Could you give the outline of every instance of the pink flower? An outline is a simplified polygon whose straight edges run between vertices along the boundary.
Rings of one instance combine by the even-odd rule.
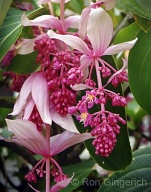
[[[21,18],[21,21],[24,26],[37,26],[47,28],[47,29],[52,28],[60,32],[61,33],[66,33],[69,27],[74,29],[78,29],[80,20],[80,16],[78,15],[70,16],[64,19],[63,21],[58,19],[59,18],[52,15],[43,15],[36,18],[30,21],[24,13]],[[22,39],[22,44],[19,50],[18,51],[19,54],[28,54],[34,51],[34,42],[39,39],[45,36],[47,34],[42,34],[33,39]],[[61,46],[60,44],[59,46]]]
[[[21,113],[24,109],[24,117],[22,118],[28,119],[30,116],[34,107],[35,104],[37,108],[41,118],[42,119],[44,123],[49,124],[53,123],[50,117],[49,106],[49,92],[47,87],[47,83],[44,72],[36,72],[27,78],[22,87],[20,93],[14,106],[13,112],[9,115],[17,115]]]
[[[6,122],[8,126],[8,131],[11,131],[15,136],[11,139],[5,139],[10,142],[14,142],[18,144],[20,144],[24,146],[33,152],[37,154],[39,154],[45,157],[51,156],[49,157],[51,157],[61,152],[71,146],[84,141],[93,137],[91,135],[90,133],[82,133],[84,134],[69,132],[70,131],[65,131],[62,133],[51,137],[50,140],[50,142],[49,147],[45,137],[42,134],[42,133],[37,130],[35,124],[27,120],[22,119],[12,120],[6,119]],[[50,151],[49,152],[49,148],[50,146]]]
[[[91,8],[97,8],[101,6],[99,5],[104,5],[106,10],[110,10],[111,9],[115,6],[116,2],[116,0],[96,0],[96,3],[94,3],[92,2],[90,6],[85,8],[86,9],[83,9],[81,16],[81,20],[79,29],[78,33],[81,38],[84,39],[86,34],[86,28],[88,21],[89,15],[91,11]]]
[[[49,101],[50,95],[47,84],[47,81],[45,77],[45,73],[43,72],[36,72],[27,78],[22,87],[16,102],[13,109],[12,113],[9,114],[12,115],[18,115],[18,118],[22,118],[28,120],[29,120],[31,116],[35,106],[36,106],[37,109],[44,124],[52,124],[52,120],[63,128],[69,131],[73,132],[78,133],[78,131],[70,114],[68,114],[64,117],[58,114],[55,109],[54,105],[50,102]]]
[[[22,24],[25,26],[38,26],[48,28],[52,28],[57,30],[62,33],[65,33],[69,27],[72,28],[73,28],[77,29],[79,25],[80,17],[79,15],[71,16],[68,17],[64,19],[64,21],[59,20],[58,17],[57,17],[50,15],[43,15],[36,18],[32,20],[29,20],[25,14],[23,14],[21,18]]]
[[[76,36],[68,35],[63,35],[57,34],[54,32],[50,30],[47,32],[49,37],[53,39],[57,39],[62,41],[71,47],[78,50],[79,51],[83,54],[80,59],[83,66],[83,71],[87,71],[87,67],[93,62],[95,61],[96,66],[98,61],[104,65],[104,61],[99,57],[106,55],[111,55],[116,54],[122,51],[131,49],[134,45],[137,40],[138,39],[132,40],[134,41],[125,42],[120,44],[109,46],[110,43],[112,38],[113,32],[113,23],[111,18],[107,12],[102,8],[98,8],[96,9],[91,9],[91,11],[89,15],[87,24],[86,29],[86,34],[91,44],[92,48],[92,49],[88,47],[86,43],[80,38]]]
[[[12,120],[6,119],[6,122],[8,126],[8,130],[12,132],[15,136],[11,139],[7,139],[0,137],[0,139],[3,139],[8,142],[13,142],[24,146],[33,152],[37,154],[39,154],[44,157],[34,166],[34,168],[24,177],[29,181],[36,182],[37,180],[36,175],[39,175],[39,177],[43,177],[46,172],[46,178],[48,175],[47,171],[51,169],[48,167],[48,163],[52,163],[52,167],[53,171],[49,172],[57,183],[57,184],[53,186],[50,190],[50,192],[56,192],[67,186],[70,182],[72,178],[68,178],[62,171],[61,167],[59,165],[55,160],[53,156],[63,151],[71,146],[84,141],[88,139],[93,138],[92,137],[90,133],[82,133],[82,134],[66,131],[60,134],[53,136],[49,139],[46,134],[46,138],[41,132],[38,131],[36,125],[33,123],[27,120],[22,119]],[[37,191],[39,191],[35,189],[30,185],[33,190]],[[44,167],[44,166],[46,163],[46,171]]]

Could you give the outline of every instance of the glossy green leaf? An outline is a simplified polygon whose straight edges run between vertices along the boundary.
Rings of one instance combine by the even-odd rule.
[[[0,29],[0,62],[10,48],[16,41],[20,35],[23,27],[21,23],[21,17],[23,13],[23,11],[14,8],[10,8],[5,19],[1,28]],[[46,12],[46,9],[44,8],[39,8],[39,9],[32,11],[27,12],[28,17],[31,19],[36,17]]]
[[[10,71],[11,71],[21,74],[29,74],[36,70],[37,69],[39,65],[35,62],[36,60],[37,52],[33,52],[27,55],[19,55],[18,53],[18,55],[14,57],[9,66],[7,70]]]
[[[137,15],[134,15],[134,18],[140,28],[144,30],[146,33],[151,27],[151,20],[149,20],[145,18],[143,18]]]
[[[12,8],[10,8],[1,28],[0,29],[0,50],[1,48],[0,56],[0,60],[2,59],[7,52],[11,46],[12,45],[15,43],[21,32],[21,28],[22,30],[20,19],[23,12],[19,10]]]
[[[135,127],[136,129],[141,122],[142,120],[142,117],[146,115],[145,111],[139,106],[135,99],[134,99],[128,103],[126,107],[126,112],[129,117],[133,122],[135,125]]]
[[[133,23],[124,28],[120,30],[118,34],[117,33],[115,40],[114,38],[113,44],[116,44],[121,43],[126,41],[130,41],[135,39],[137,34],[140,29],[138,25],[137,26],[136,22]]]
[[[62,167],[64,174],[67,174],[70,178],[74,172],[74,176],[71,182],[65,189],[61,190],[61,192],[71,192],[75,189],[79,187],[79,186],[83,184],[84,181],[92,171],[95,164],[95,162],[91,159],[89,160],[87,160],[80,163],[71,165],[64,167]]]
[[[151,1],[149,0],[122,0],[125,4],[129,10],[136,14],[140,16],[151,20]]]
[[[131,90],[135,98],[138,103],[147,113],[151,114],[151,77],[150,73],[151,69],[151,31],[150,31],[147,33],[141,30],[138,34],[138,36],[137,34],[138,40],[132,50],[130,51],[129,60],[128,70],[130,87],[131,87]]]
[[[127,7],[122,0],[117,0],[116,7],[117,8],[122,12],[127,13],[128,12],[128,8]]]
[[[117,191],[122,192],[120,191],[127,192],[147,192],[151,191],[151,165],[150,161],[151,157],[151,149],[149,146],[148,148],[140,149],[134,152],[133,155],[133,160],[130,166],[124,171],[119,171],[112,174],[106,179],[104,181],[102,185],[99,189],[98,192],[108,192]]]
[[[67,5],[67,9],[68,8],[76,13],[81,14],[82,11],[85,6],[84,3],[84,1],[78,0],[74,0],[70,1]]]
[[[118,135],[117,136],[117,142],[115,147],[109,157],[104,157],[95,154],[95,150],[93,146],[92,145],[92,140],[89,140],[85,142],[85,144],[91,156],[99,165],[105,169],[114,171],[117,170],[125,169],[130,163],[132,159],[131,152],[127,130],[127,126],[125,125],[120,124],[121,128],[120,134]],[[120,107],[112,107],[112,105],[108,102],[106,106],[106,110],[113,112],[117,114],[120,114],[121,117],[125,119],[125,112],[124,108]],[[87,129],[83,127],[83,125],[76,120],[75,121],[76,125],[79,131],[82,132],[86,132]],[[122,96],[122,91],[121,86],[119,86],[115,89],[112,85],[107,87],[107,88],[111,90],[121,94]],[[103,58],[114,67],[115,67],[115,63],[112,57],[111,56],[107,56]],[[99,109],[95,109],[91,112],[93,112]],[[91,129],[92,128],[88,128],[90,132]],[[123,154],[123,150],[124,148],[124,152]]]
[[[7,13],[12,2],[12,0],[1,0],[0,3],[0,27],[1,25],[2,24],[5,17]]]
[[[128,41],[134,40],[135,39],[137,34],[140,29],[140,27],[136,24],[138,23],[134,22],[133,23],[124,28],[122,28],[116,36],[113,42],[114,45]],[[124,58],[124,53],[121,54],[121,53],[117,55],[116,55],[115,59],[116,59],[117,66],[118,68],[123,66],[122,58]]]

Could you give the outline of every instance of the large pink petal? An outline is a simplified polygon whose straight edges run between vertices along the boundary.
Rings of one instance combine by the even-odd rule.
[[[81,15],[77,15],[73,16],[70,16],[66,18],[65,17],[64,24],[64,29],[66,32],[69,27],[72,28],[78,29],[79,28],[80,16]]]
[[[108,46],[111,40],[113,31],[113,23],[111,18],[107,12],[102,8],[99,8],[95,9],[91,9],[91,11],[89,15],[88,23],[87,28],[87,35],[91,43],[94,50],[94,54],[97,56],[100,56],[105,50]]]
[[[29,20],[25,14],[23,14],[21,18],[22,24],[25,26],[39,26],[43,27],[56,29],[60,31],[62,31],[62,23],[58,18],[51,15],[43,15],[38,17],[33,20]]]
[[[26,147],[32,151],[38,154],[44,155],[49,154],[49,148],[46,141],[45,137],[38,131],[36,125],[30,121],[21,119],[13,120],[6,119],[6,122],[8,126],[8,130],[15,134],[15,138],[11,139],[10,142],[14,142],[22,145]]]
[[[24,110],[23,119],[24,119],[28,120],[32,112],[35,105],[35,104],[32,98],[27,102],[27,103]]]
[[[78,32],[79,36],[83,39],[85,38],[87,31],[87,26],[90,10],[91,12],[91,7],[85,7],[87,8],[83,9],[81,16],[81,20]]]
[[[37,128],[35,124],[30,121],[22,119],[11,120],[7,119],[6,118],[6,122],[8,126],[8,131],[10,131],[14,133],[17,138],[22,139],[23,139],[33,138],[38,139],[35,137],[39,137],[40,132],[37,131]],[[36,132],[39,133],[38,136],[36,134]]]
[[[71,181],[73,177],[73,176],[70,178],[68,178],[59,182],[53,186],[51,187],[50,192],[57,192],[66,187]]]
[[[32,96],[37,108],[42,120],[43,120],[43,122],[48,124],[52,124],[52,121],[50,117],[49,106],[49,91],[47,85],[47,81],[45,77],[45,73],[43,72],[37,72],[34,79],[32,89]]]
[[[91,52],[88,47],[86,43],[78,37],[77,36],[69,35],[62,35],[58,34],[51,30],[50,29],[47,33],[49,37],[53,39],[57,39],[62,41],[71,47],[80,51],[83,53],[85,53],[87,55],[91,55]]]
[[[137,40],[137,37],[135,40],[122,43],[108,47],[103,54],[104,55],[111,55],[119,53],[119,52],[131,49],[133,47]]]
[[[72,116],[69,114],[65,115],[67,116],[62,116],[57,113],[54,108],[54,107],[53,105],[50,109],[50,114],[52,121],[53,121],[60,126],[66,130],[69,130],[67,131],[78,133],[78,131],[73,120]]]
[[[92,138],[91,134],[89,133],[82,133],[82,134],[70,132],[68,131],[66,131],[62,133],[52,137],[50,140],[50,148],[51,146],[50,152],[52,156],[59,153],[63,151],[71,146],[76,145],[74,144],[80,143],[88,139]]]
[[[28,99],[29,99],[32,88],[33,81],[35,74],[33,74],[27,78],[22,87],[16,102],[14,106],[12,114],[11,112],[10,115],[18,115],[24,108],[26,104]]]

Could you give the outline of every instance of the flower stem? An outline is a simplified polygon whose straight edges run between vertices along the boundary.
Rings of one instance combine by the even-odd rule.
[[[50,12],[51,13],[49,14],[54,16],[54,13],[51,1],[49,1],[48,4]]]
[[[46,192],[50,192],[50,157],[46,157]],[[49,152],[50,150],[50,125],[47,124],[46,127],[46,138],[49,148]]]
[[[64,31],[64,14],[65,4],[65,0],[61,0],[60,5],[60,20],[62,21],[63,29]]]
[[[98,88],[101,89],[102,89],[102,81],[99,69],[99,63],[97,59],[95,61],[96,74],[97,76]]]
[[[102,81],[99,69],[99,63],[97,59],[95,61],[96,74],[97,76],[98,88],[101,89],[102,89]],[[103,104],[101,104],[101,111],[105,111],[105,105]]]

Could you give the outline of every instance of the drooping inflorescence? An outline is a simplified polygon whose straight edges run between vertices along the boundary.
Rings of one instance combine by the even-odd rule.
[[[63,0],[39,1],[42,5],[44,1],[49,4],[50,12],[52,12],[51,2],[60,3],[60,17],[56,17],[52,15],[43,15],[38,17],[33,20],[29,20],[24,13],[22,17],[22,22],[24,26],[32,26],[33,32],[35,31],[33,43],[31,47],[30,40],[22,40],[21,45],[21,52],[26,54],[33,51],[37,52],[36,60],[37,66],[37,70],[30,74],[26,75],[19,75],[14,73],[5,72],[5,76],[11,75],[13,79],[12,84],[12,90],[20,92],[11,115],[17,115],[17,120],[6,120],[9,128],[15,135],[11,142],[15,142],[23,145],[34,153],[42,156],[42,158],[25,177],[28,182],[37,182],[37,176],[41,177],[46,176],[46,192],[57,191],[67,186],[72,179],[63,173],[59,165],[53,157],[71,146],[89,139],[93,139],[92,145],[95,149],[95,153],[104,157],[108,157],[112,152],[117,142],[117,135],[120,134],[121,125],[126,123],[119,113],[114,113],[114,107],[124,107],[127,103],[123,95],[117,91],[118,85],[123,82],[128,80],[126,70],[127,60],[123,60],[123,67],[118,70],[110,63],[105,60],[104,56],[108,55],[109,57],[122,51],[128,50],[132,48],[136,40],[114,45],[110,45],[113,33],[113,24],[111,16],[100,6],[104,5],[108,9],[113,8],[116,1],[97,0],[83,10],[80,16],[70,16],[64,19],[64,4],[71,0],[61,1]],[[52,135],[50,127],[53,121],[58,124],[63,128],[67,130],[60,134]],[[72,115],[76,116],[76,120],[80,122],[85,128],[85,133],[79,133],[72,118]],[[52,191],[50,188],[50,175],[56,183]],[[12,54],[8,54],[8,61],[12,58]],[[108,105],[112,106],[113,110],[111,112]],[[66,182],[62,185],[62,181]]]

